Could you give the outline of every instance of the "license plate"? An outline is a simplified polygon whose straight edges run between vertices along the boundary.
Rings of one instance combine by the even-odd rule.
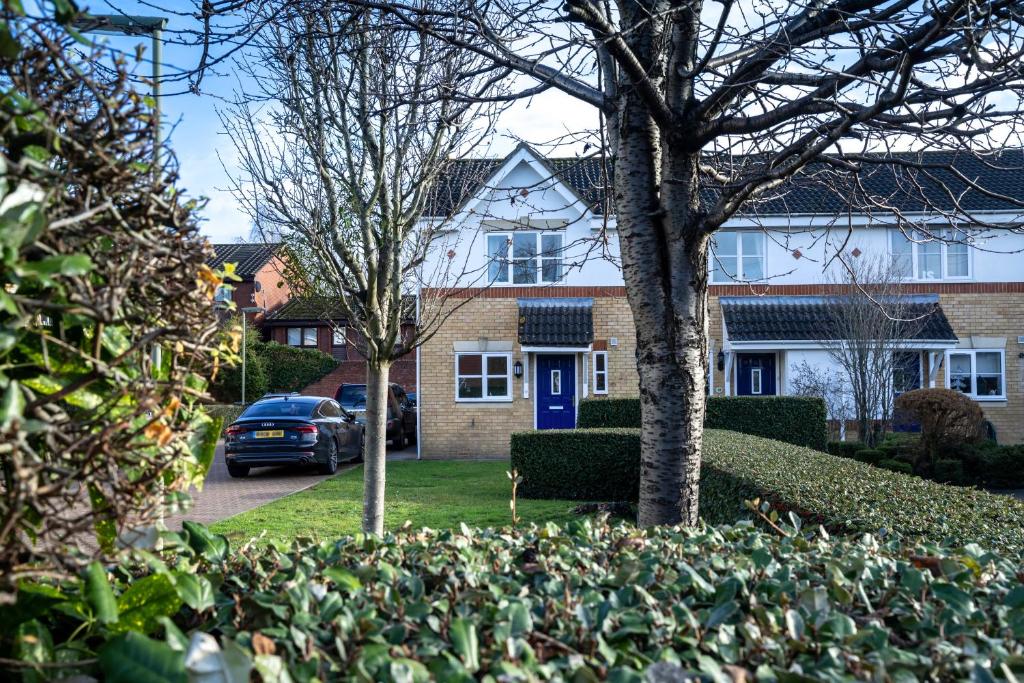
[[[284,434],[284,430],[265,430],[261,431],[255,431],[255,438],[259,439],[272,438],[283,438]]]

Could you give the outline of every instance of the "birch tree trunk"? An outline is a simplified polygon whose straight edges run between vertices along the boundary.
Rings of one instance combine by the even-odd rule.
[[[366,447],[364,457],[364,487],[362,529],[367,534],[384,535],[384,508],[386,477],[386,426],[388,418],[388,394],[390,362],[375,360],[368,362],[366,403]]]
[[[696,524],[698,520],[699,484],[707,369],[707,309],[708,235],[700,228],[698,154],[683,152],[676,138],[665,144],[661,132],[634,91],[625,91],[616,135],[615,200],[624,280],[637,334],[637,358],[642,416],[639,525]]]

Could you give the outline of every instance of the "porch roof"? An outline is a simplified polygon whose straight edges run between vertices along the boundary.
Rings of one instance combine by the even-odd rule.
[[[843,339],[841,318],[844,308],[852,308],[862,304],[843,301],[843,297],[814,296],[744,296],[740,297],[724,297],[720,299],[727,337],[732,342],[783,341],[837,341]],[[956,343],[958,339],[940,305],[938,295],[909,295],[901,297],[898,303],[899,316],[908,322],[897,324],[895,337],[907,340]]]
[[[518,329],[519,343],[524,346],[584,346],[593,343],[593,298],[518,298],[517,302],[519,308]]]

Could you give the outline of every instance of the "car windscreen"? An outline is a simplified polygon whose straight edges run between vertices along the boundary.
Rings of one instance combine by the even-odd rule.
[[[240,418],[269,417],[309,417],[319,401],[274,399],[261,401],[252,405],[241,414]]]
[[[342,386],[337,399],[341,406],[347,410],[364,410],[366,407],[366,394],[367,392],[366,385],[345,385]]]

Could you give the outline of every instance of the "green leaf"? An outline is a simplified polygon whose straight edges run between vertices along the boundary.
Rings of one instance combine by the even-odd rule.
[[[167,645],[135,632],[128,632],[109,641],[99,652],[99,661],[106,683],[188,683],[184,665],[184,653],[176,651]]]
[[[54,661],[53,642],[49,631],[35,619],[22,623],[18,628],[15,641],[15,655],[18,660],[29,663],[44,663]],[[23,681],[31,683],[47,681],[49,677],[36,670],[28,669],[23,672]]]
[[[47,257],[39,261],[20,263],[20,269],[24,274],[37,276],[46,279],[53,275],[78,276],[86,274],[92,270],[92,262],[88,255],[82,254],[71,254],[69,255],[58,255]]]
[[[112,631],[118,633],[129,630],[147,633],[155,631],[160,624],[160,617],[172,616],[181,608],[182,600],[168,576],[164,574],[153,574],[133,583],[121,596],[117,602],[120,615],[118,622],[112,627]]]
[[[93,561],[86,570],[85,583],[85,590],[86,598],[96,617],[102,624],[112,624],[118,620],[118,607],[111,587],[109,583],[107,573],[101,564],[97,561]]]
[[[206,610],[214,605],[214,591],[211,583],[206,577],[183,573],[175,573],[173,577],[174,585],[181,600],[190,607],[199,612]]]
[[[110,552],[114,550],[116,538],[116,525],[113,519],[102,517],[110,508],[109,501],[101,490],[95,484],[91,484],[87,487],[94,518],[94,527],[97,541],[104,552]]]
[[[479,645],[476,630],[473,624],[464,618],[457,618],[452,621],[449,631],[452,644],[454,649],[461,659],[466,668],[472,673],[479,669]]]
[[[25,405],[25,401],[18,382],[10,380],[7,385],[0,406],[0,428],[6,429],[11,425],[14,420],[19,420],[22,418]]]
[[[214,458],[224,419],[222,416],[211,418],[203,412],[192,422],[193,430],[189,440],[189,447],[198,464],[196,471],[192,473],[191,483],[201,489]]]
[[[291,683],[292,679],[284,662],[278,655],[257,655],[254,659],[254,667],[259,674],[264,683]]]
[[[360,579],[349,571],[340,567],[330,567],[323,571],[325,577],[333,581],[340,588],[345,590],[350,593],[359,590],[362,586]]]
[[[8,22],[0,22],[0,57],[10,60],[16,59],[21,50],[21,45],[12,34],[7,23]]]
[[[187,520],[183,524],[183,530],[187,533],[188,544],[196,553],[213,562],[223,562],[227,556],[229,545],[225,536],[212,534],[205,526]]]

